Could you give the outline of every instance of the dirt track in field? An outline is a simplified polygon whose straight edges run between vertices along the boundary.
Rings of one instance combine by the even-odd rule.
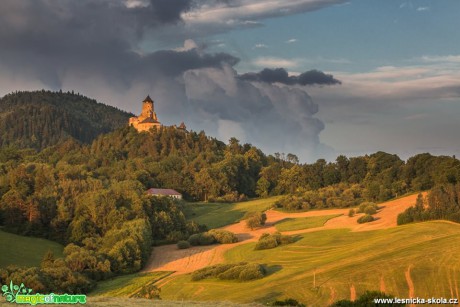
[[[410,270],[411,272],[412,265],[409,265],[408,269],[405,271],[405,275],[406,281],[408,285],[409,290],[408,295],[409,298],[414,298],[415,296],[414,289],[414,285],[412,280]],[[414,304],[410,304],[411,307],[416,305],[414,305]]]
[[[361,214],[353,217],[348,217],[348,213],[349,209],[342,209],[320,210],[296,213],[288,213],[272,210],[266,211],[267,217],[266,226],[252,231],[246,227],[244,220],[221,228],[235,233],[239,239],[239,243],[217,245],[192,247],[188,249],[179,250],[176,245],[168,245],[155,247],[151,257],[147,265],[144,269],[143,272],[158,271],[176,271],[173,275],[186,274],[207,266],[224,262],[224,253],[228,250],[238,245],[256,241],[262,233],[273,233],[277,231],[273,224],[287,218],[296,218],[329,215],[342,214],[343,215],[326,221],[325,226],[295,231],[282,232],[288,234],[292,235],[328,229],[333,229],[348,228],[352,231],[367,231],[380,229],[384,229],[396,226],[397,215],[409,207],[414,205],[418,195],[411,195],[378,205],[382,208],[373,216],[378,220],[368,223],[358,225],[357,220]]]

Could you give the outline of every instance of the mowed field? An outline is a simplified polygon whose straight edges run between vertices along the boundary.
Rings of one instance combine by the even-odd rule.
[[[406,197],[391,201],[381,205],[383,209],[374,216],[378,219],[372,223],[358,224],[357,221],[360,215],[349,217],[347,215],[349,209],[338,209],[320,210],[295,213],[290,213],[273,210],[266,211],[267,219],[265,226],[255,230],[248,229],[244,220],[237,223],[231,224],[221,228],[236,233],[239,240],[237,244],[228,244],[205,246],[197,246],[187,249],[179,250],[176,245],[165,245],[154,248],[152,255],[148,263],[143,270],[144,272],[159,271],[175,271],[174,275],[178,275],[192,272],[203,267],[224,262],[224,255],[226,251],[233,248],[238,245],[257,241],[260,236],[264,233],[273,233],[277,231],[275,225],[290,218],[296,222],[300,219],[305,218],[313,219],[319,227],[305,229],[286,231],[282,233],[287,234],[295,235],[307,232],[313,232],[326,229],[333,229],[348,228],[354,231],[363,231],[377,229],[383,229],[396,226],[396,219],[398,212],[402,212],[408,207],[414,204],[417,195],[411,195]],[[339,216],[335,218],[330,218],[331,214]],[[317,223],[320,219],[322,223]]]
[[[107,280],[98,283],[96,289],[89,294],[92,296],[119,297],[130,297],[134,295],[138,292],[145,286],[150,284],[155,283],[164,278],[170,275],[173,272],[163,272],[159,272],[145,273],[138,273],[120,276]]]
[[[426,297],[459,297],[460,265],[460,225],[443,221],[434,221],[400,226],[396,226],[396,216],[414,203],[417,195],[411,195],[381,204],[382,209],[375,215],[376,221],[364,224],[356,223],[359,216],[347,217],[348,209],[337,209],[292,213],[267,210],[267,223],[263,228],[252,231],[246,228],[244,220],[221,228],[235,232],[241,242],[230,244],[194,247],[179,251],[175,245],[156,246],[149,264],[143,270],[149,274],[164,274],[164,270],[175,272],[155,283],[161,290],[160,295],[163,301],[186,301],[185,306],[194,301],[216,305],[215,301],[229,301],[237,303],[257,303],[264,304],[278,299],[293,298],[310,306],[325,306],[339,299],[354,299],[366,290],[379,290],[402,298],[411,296]],[[265,264],[270,274],[262,279],[249,282],[223,281],[212,279],[193,282],[189,273],[204,266],[220,263],[233,263],[242,261]],[[283,223],[288,225],[283,233],[295,235],[299,239],[295,243],[267,250],[255,251],[254,247],[259,236],[265,232],[273,233]],[[207,208],[194,216],[212,222],[212,216],[227,205],[218,204],[211,210]],[[120,280],[105,285],[111,293],[133,282]],[[260,208],[238,208],[240,217],[246,211],[258,211],[268,203],[256,203]],[[139,283],[152,283],[152,279],[138,279]],[[224,223],[222,218],[216,224]]]
[[[339,299],[353,299],[366,290],[380,290],[399,297],[408,297],[412,295],[423,297],[459,297],[460,263],[460,225],[441,221],[434,221],[402,226],[380,230],[356,232],[343,229],[333,229],[306,233],[301,235],[302,239],[292,244],[269,250],[254,251],[255,242],[244,244],[228,250],[225,254],[225,262],[231,263],[245,261],[266,264],[273,271],[270,275],[260,280],[249,282],[232,282],[216,280],[207,280],[192,282],[189,274],[178,276],[160,289],[162,298],[168,300],[199,300],[208,301],[217,299],[238,302],[265,302],[281,298],[291,297],[311,306],[324,306]],[[314,288],[314,275],[316,275],[316,288]]]
[[[171,257],[166,262],[160,261],[155,263],[155,258],[148,269],[152,271],[167,268],[176,272],[166,283],[159,283],[162,298],[168,300],[212,301],[216,299],[243,303],[254,302],[266,303],[278,299],[292,297],[311,306],[325,306],[339,299],[354,299],[366,290],[379,290],[400,297],[418,296],[423,297],[459,297],[460,257],[460,225],[443,221],[436,221],[400,226],[396,226],[396,216],[414,203],[417,195],[409,195],[380,205],[382,209],[375,215],[376,221],[360,225],[356,221],[359,216],[347,217],[348,209],[336,209],[295,213],[288,213],[271,210],[267,211],[267,225],[261,229],[251,231],[245,228],[244,221],[223,227],[236,233],[241,241],[237,244],[202,247],[195,247],[187,252],[175,250],[173,246],[160,247],[166,250],[157,250],[157,261],[162,256]],[[219,263],[233,263],[241,261],[263,263],[269,268],[270,274],[262,279],[250,282],[236,282],[222,281],[215,279],[192,282],[189,273],[204,266]],[[255,251],[254,247],[259,236],[264,232],[274,232],[282,220],[297,224],[299,220],[308,218],[322,226],[305,229],[284,231],[283,233],[296,235],[300,238],[297,242],[269,250]],[[341,215],[334,218],[330,215]]]
[[[206,225],[209,229],[214,228],[218,228],[230,224],[238,222],[243,217],[245,213],[249,212],[264,211],[272,207],[275,202],[280,198],[282,198],[280,196],[234,203],[187,203],[184,207],[184,211],[187,219],[192,220],[200,224]]]
[[[312,217],[300,218],[287,218],[276,223],[275,226],[276,229],[281,232],[289,231],[293,231],[312,228],[320,227],[324,225],[327,221],[333,218],[340,216],[340,215],[329,215]]]
[[[22,236],[5,232],[0,230],[0,246],[1,250],[0,255],[0,267],[5,267],[11,264],[22,266],[39,266],[44,256],[48,250],[51,250],[56,258],[62,257],[63,250],[63,246],[55,242],[44,239]]]

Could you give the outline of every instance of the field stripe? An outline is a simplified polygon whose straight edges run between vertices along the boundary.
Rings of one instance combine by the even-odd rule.
[[[415,296],[414,292],[414,284],[412,280],[410,272],[412,267],[412,265],[409,265],[408,269],[405,272],[405,276],[409,289],[409,294],[408,292],[409,298],[413,298]]]

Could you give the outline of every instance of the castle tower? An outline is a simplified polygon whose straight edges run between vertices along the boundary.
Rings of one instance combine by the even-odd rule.
[[[148,118],[149,119],[153,119],[154,121],[158,121],[157,116],[154,110],[154,102],[150,97],[149,95],[144,99],[143,104],[142,111],[140,116],[138,117],[140,121],[141,121]]]
[[[154,127],[160,128],[161,124],[158,120],[157,116],[154,110],[154,102],[149,95],[143,101],[142,111],[139,117],[133,117],[129,119],[129,124],[131,125],[139,131],[147,131]]]

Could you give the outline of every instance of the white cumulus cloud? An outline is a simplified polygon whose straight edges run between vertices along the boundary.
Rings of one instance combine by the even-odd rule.
[[[296,59],[287,59],[275,57],[257,57],[253,62],[253,64],[259,67],[268,68],[281,68],[279,67],[288,68],[296,68],[299,64],[300,60]]]

